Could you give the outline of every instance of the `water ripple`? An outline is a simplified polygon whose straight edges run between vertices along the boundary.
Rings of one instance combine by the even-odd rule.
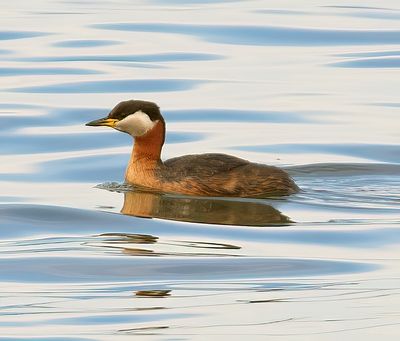
[[[348,9],[353,9],[370,10],[376,10],[393,11],[397,11],[396,9],[390,8],[379,7],[365,6],[345,5],[325,5],[320,7],[329,8]]]
[[[315,113],[310,111],[308,112],[299,112],[269,111],[242,110],[224,109],[185,109],[183,110],[165,110],[164,115],[168,121],[191,122],[201,121],[212,122],[261,122],[284,123],[308,123],[313,122],[315,123],[320,122],[320,117]]]
[[[60,56],[30,57],[26,57],[18,58],[19,61],[38,62],[69,62],[92,61],[121,62],[167,62],[190,61],[199,61],[218,60],[223,58],[223,56],[215,54],[201,53],[177,52],[165,52],[167,53],[147,54],[119,55],[82,55],[70,56],[66,55]]]
[[[28,173],[1,173],[2,180],[41,182],[55,182],[64,181],[68,182],[72,181],[77,182],[103,182],[104,180],[119,181],[123,176],[124,170],[128,161],[128,153],[121,154],[105,154],[98,156],[69,157],[48,161],[37,161],[35,170]],[[19,139],[18,137],[12,137],[13,144],[4,146],[2,150],[3,154],[9,154],[44,153],[43,144],[48,145],[45,152],[61,152],[65,151],[99,149],[99,147],[107,148],[111,147],[126,146],[128,137],[121,134],[112,142],[108,139],[103,137],[108,133],[93,133],[89,134],[76,134],[70,135],[66,134],[42,135]],[[204,134],[192,133],[176,133],[172,132],[167,135],[166,143],[181,143],[197,141],[204,138]],[[3,137],[9,142],[8,138]]]
[[[21,135],[17,134],[13,135],[6,135],[4,134],[0,136],[0,149],[3,154],[17,154],[44,153],[43,145],[46,145],[45,152],[57,152],[104,148],[127,145],[127,142],[122,135],[112,139],[105,138],[107,133],[96,133],[88,134],[82,133],[76,134],[51,134],[31,135],[25,134]]]
[[[217,25],[200,25],[157,23],[111,23],[109,24],[97,24],[90,26],[100,29],[141,32],[172,33],[196,36],[212,42],[227,44],[258,45],[291,46],[315,46],[338,45],[369,45],[396,44],[400,43],[400,30],[352,30],[340,29],[342,30],[290,27],[264,26],[245,26]]]
[[[199,4],[211,4],[220,3],[239,2],[243,0],[150,0],[150,1],[158,4],[179,5]]]
[[[286,170],[294,176],[318,178],[323,177],[334,177],[363,176],[374,175],[378,176],[393,175],[400,175],[400,164],[378,163],[379,164],[369,163],[314,163],[314,164],[294,166],[286,167]]]
[[[160,258],[146,257],[140,258],[140,262],[133,257],[31,257],[29,263],[23,258],[0,259],[0,273],[3,281],[33,282],[60,282],[65,283],[78,282],[90,282],[140,281],[193,280],[242,279],[261,278],[290,277],[351,273],[370,271],[377,268],[372,265],[361,263],[319,260],[293,259],[255,258],[251,257],[243,258],[209,258],[205,259],[199,258]]]
[[[93,74],[100,74],[104,72],[94,70],[78,68],[53,68],[49,67],[45,68],[26,68],[4,67],[0,67],[0,77],[7,76],[31,75],[69,75],[67,74],[77,75],[81,74],[83,75],[88,74],[86,75]]]
[[[400,164],[335,164],[317,164],[291,167],[287,168],[288,172],[295,177],[302,190],[298,196],[288,199],[304,204],[308,203],[316,207],[333,207],[347,209],[361,209],[378,214],[379,212],[387,214],[391,213],[398,214],[399,210],[400,196]]]
[[[73,40],[59,41],[52,44],[52,46],[58,47],[69,48],[82,48],[93,47],[108,46],[120,44],[122,43],[120,41],[112,40],[91,40],[85,39],[87,40],[80,39],[82,40]]]
[[[362,12],[344,13],[341,15],[346,16],[361,18],[373,19],[388,20],[393,20],[398,21],[400,18],[400,14],[399,12],[383,10],[381,11],[369,11],[371,12],[364,11]]]
[[[128,231],[132,233],[174,239],[179,235],[181,240],[218,241],[226,244],[228,239],[230,244],[240,246],[248,242],[253,242],[269,244],[279,243],[295,245],[334,246],[345,248],[366,248],[372,251],[385,246],[395,245],[399,243],[400,239],[399,229],[394,225],[385,228],[381,222],[376,228],[366,225],[361,230],[358,226],[352,227],[348,223],[344,229],[336,229],[329,225],[324,229],[293,227],[284,227],[267,229],[261,228],[196,224],[184,224],[172,221],[146,219],[104,212],[53,206],[25,204],[1,204],[0,209],[0,226],[1,236],[3,240],[39,237],[44,235],[51,230],[53,235],[94,235],[116,233],[123,231]],[[268,247],[263,249],[267,257],[269,255]]]
[[[346,68],[400,68],[400,57],[395,57],[385,58],[379,57],[381,58],[373,58],[357,59],[346,61],[344,61],[328,64],[330,66]]]
[[[336,54],[335,56],[342,57],[383,57],[396,56],[400,56],[400,51],[394,50],[388,50],[390,51],[384,50],[386,51],[376,51],[360,52],[344,53],[340,54]]]
[[[181,91],[190,90],[206,82],[205,81],[184,79],[142,79],[134,80],[124,79],[122,80],[87,81],[84,82],[60,83],[50,85],[23,87],[8,89],[10,92],[33,93],[113,93],[153,92],[160,92]]]
[[[40,337],[40,341],[94,341],[96,340],[91,338],[71,337],[56,336],[54,337]],[[0,336],[0,341],[32,341],[39,340],[38,338],[34,337],[4,337],[4,338]]]
[[[293,153],[294,151],[298,153],[323,153],[340,155],[344,155],[391,163],[396,163],[400,162],[400,145],[378,144],[303,144],[299,143],[297,144],[282,144],[266,145],[244,146],[231,147],[234,149],[247,151],[262,152],[287,153]]]
[[[0,40],[10,40],[17,39],[30,38],[42,36],[46,35],[48,34],[43,32],[23,31],[0,31]]]

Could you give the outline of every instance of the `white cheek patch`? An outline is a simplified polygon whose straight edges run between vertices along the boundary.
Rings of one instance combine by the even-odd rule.
[[[119,130],[130,134],[131,136],[136,137],[141,136],[145,134],[154,127],[157,122],[153,122],[145,112],[138,111],[133,114],[128,115],[128,116],[121,120],[116,124],[115,128]]]

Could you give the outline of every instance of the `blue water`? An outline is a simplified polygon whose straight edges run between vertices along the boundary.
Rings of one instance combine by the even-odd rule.
[[[154,0],[58,1],[41,0],[33,2],[3,3],[0,30],[0,123],[0,340],[42,340],[61,341],[142,339],[147,340],[267,340],[397,340],[399,336],[400,275],[399,268],[400,222],[400,132],[399,110],[400,6],[393,0],[346,3],[302,0],[290,3],[274,1],[168,1]],[[232,154],[257,162],[277,165],[287,170],[303,190],[287,198],[255,199],[191,197],[140,192],[122,183],[133,140],[128,135],[101,128],[86,127],[84,123],[104,116],[120,101],[134,98],[154,101],[160,106],[167,123],[167,136],[163,159],[185,154],[216,152]]]

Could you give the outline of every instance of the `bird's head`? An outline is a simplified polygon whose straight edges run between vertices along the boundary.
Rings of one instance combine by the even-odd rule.
[[[92,121],[85,124],[88,126],[107,126],[129,134],[134,137],[139,137],[148,133],[160,122],[165,125],[164,120],[157,105],[153,102],[138,100],[130,100],[121,102],[114,107],[108,115],[107,117]]]

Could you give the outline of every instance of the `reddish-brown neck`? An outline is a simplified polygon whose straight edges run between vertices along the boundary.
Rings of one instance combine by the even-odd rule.
[[[153,161],[158,161],[160,160],[162,145],[163,147],[165,136],[165,125],[163,121],[158,121],[154,127],[148,132],[144,135],[135,138],[134,146],[132,154],[131,162],[144,161],[144,162]]]

